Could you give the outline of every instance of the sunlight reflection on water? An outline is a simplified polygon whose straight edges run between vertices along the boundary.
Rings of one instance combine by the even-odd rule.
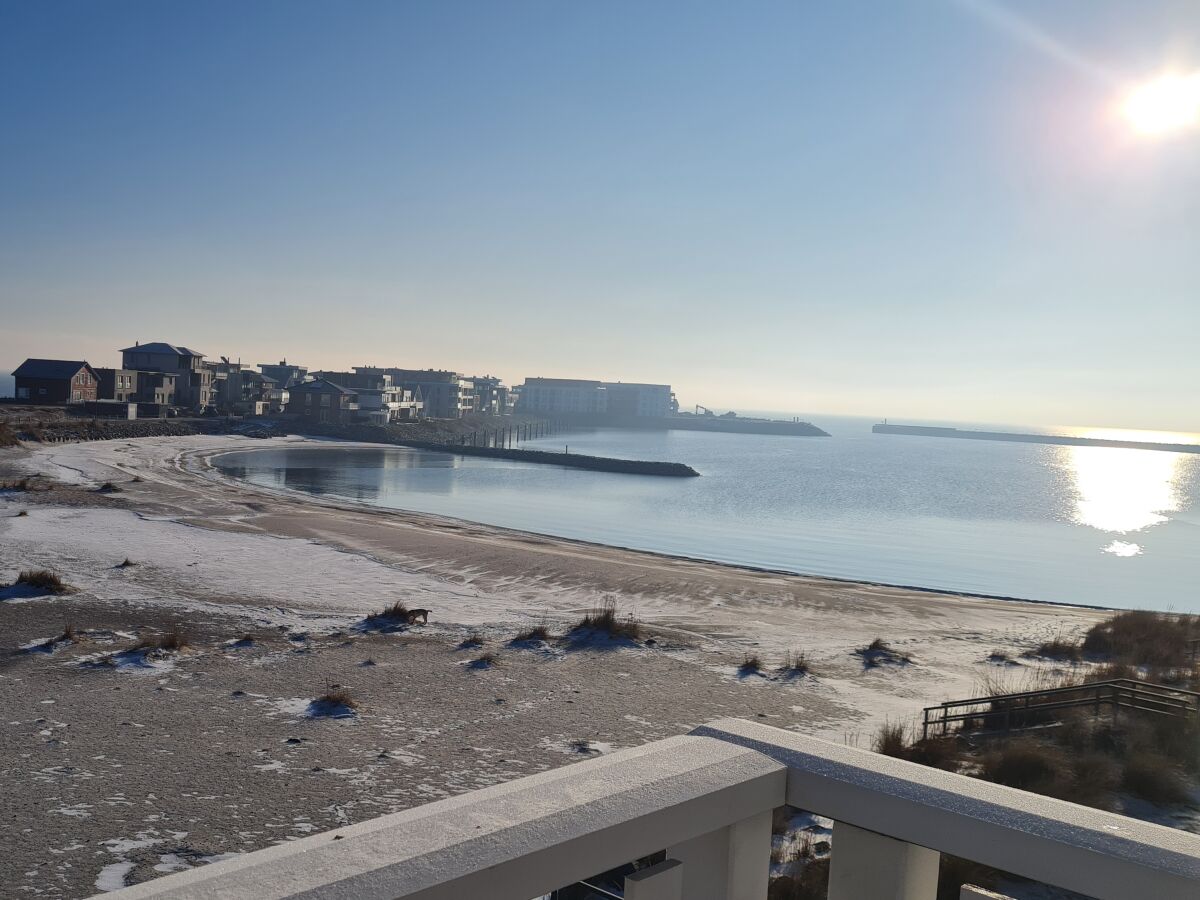
[[[1162,451],[1093,447],[1063,447],[1062,451],[1077,492],[1075,521],[1105,532],[1122,534],[1139,531],[1168,521],[1166,514],[1180,509],[1178,483],[1181,455]]]

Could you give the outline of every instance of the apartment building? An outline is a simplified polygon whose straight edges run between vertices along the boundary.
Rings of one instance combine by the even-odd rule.
[[[638,383],[608,382],[603,385],[606,396],[607,414],[615,418],[628,417],[666,417],[678,411],[671,385]]]
[[[214,373],[211,368],[205,365],[203,354],[184,347],[161,342],[139,343],[122,350],[122,369],[155,372],[175,375],[175,403],[198,410],[211,406],[213,399],[213,383]]]
[[[607,396],[602,382],[594,380],[544,378],[527,378],[521,387],[519,412],[552,415],[604,415],[607,410]]]
[[[394,386],[408,390],[419,396],[423,404],[423,416],[431,418],[459,418],[474,410],[474,388],[471,380],[455,372],[444,370],[417,370],[397,368],[382,368],[359,366],[354,369],[356,374],[367,376],[389,375]]]

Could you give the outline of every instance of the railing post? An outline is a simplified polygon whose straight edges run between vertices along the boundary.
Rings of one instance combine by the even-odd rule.
[[[835,826],[829,878],[828,900],[936,900],[940,854],[936,851],[861,829],[839,821]]]
[[[689,900],[766,900],[769,884],[771,840],[771,811],[767,810],[728,826],[666,849],[668,858],[678,860],[683,866],[683,895]]]
[[[683,865],[678,860],[668,859],[662,862],[627,876],[624,880],[624,900],[683,900]]]

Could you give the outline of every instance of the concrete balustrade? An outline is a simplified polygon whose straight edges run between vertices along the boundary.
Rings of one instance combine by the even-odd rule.
[[[400,900],[526,900],[665,849],[666,861],[626,878],[628,900],[765,900],[768,883],[772,809],[787,804],[835,819],[829,900],[934,900],[941,851],[1105,900],[1200,898],[1200,837],[732,718],[706,725],[689,735],[663,740],[137,885],[116,894],[122,900],[211,900],[215,898]],[[963,888],[963,900],[994,896],[976,889]]]

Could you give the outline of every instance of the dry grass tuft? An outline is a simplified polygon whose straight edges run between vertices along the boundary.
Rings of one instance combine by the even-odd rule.
[[[778,670],[781,675],[788,676],[800,676],[812,674],[812,669],[805,651],[790,651],[785,654],[785,658]]]
[[[481,633],[477,632],[472,632],[462,641],[458,644],[457,649],[463,650],[470,649],[474,649],[483,646],[485,639]]]
[[[907,655],[893,648],[882,639],[877,637],[866,646],[857,649],[852,652],[861,658],[864,668],[875,668],[883,664],[898,665],[908,665],[912,659]]]
[[[114,483],[110,481],[105,481],[97,490],[98,493],[113,493],[120,492],[122,489]]]
[[[1070,757],[1064,748],[1031,738],[1017,738],[1002,743],[985,752],[980,760],[980,774],[987,781],[1060,799],[1072,800],[1074,783]]]
[[[21,585],[55,594],[67,593],[70,589],[57,574],[45,569],[23,571],[19,573],[16,584]]]
[[[762,663],[760,658],[756,653],[748,652],[744,654],[743,659],[739,667],[739,673],[744,675],[757,674],[761,673],[762,667]]]
[[[551,639],[551,635],[549,625],[544,621],[521,631],[513,638],[513,642],[517,643],[522,642],[547,641]]]
[[[398,621],[408,623],[410,611],[403,601],[397,601],[376,613],[367,614],[366,620],[370,622],[378,622],[382,621],[391,622]]]
[[[326,692],[315,699],[312,703],[329,708],[344,708],[356,710],[360,707],[358,701],[352,697],[346,689],[339,686],[332,686]]]
[[[1121,781],[1122,787],[1130,793],[1152,803],[1160,805],[1175,805],[1187,802],[1191,797],[1188,781],[1171,761],[1157,754],[1144,753],[1127,761]]]
[[[1049,641],[1041,643],[1032,651],[1027,652],[1027,656],[1059,661],[1077,663],[1083,660],[1083,646],[1078,642],[1060,637],[1057,637]]]
[[[178,652],[190,644],[185,633],[177,625],[168,632],[161,636],[156,643],[157,649],[164,651],[171,651]]]
[[[16,517],[25,517],[29,515],[28,510],[22,509],[16,513]]]
[[[1146,611],[1128,611],[1119,613],[1089,629],[1082,642],[1081,651],[1086,655],[1128,665],[1161,668],[1188,667],[1192,662],[1189,642],[1200,637],[1200,616],[1178,615]]]
[[[499,665],[499,658],[497,654],[492,652],[488,652],[481,655],[473,660],[470,664],[471,668],[480,669],[484,669]]]
[[[875,752],[895,758],[906,758],[908,748],[907,731],[903,723],[887,721],[877,732],[873,742],[873,748]]]
[[[123,561],[116,566],[116,568],[127,568],[137,566],[138,564],[127,557]]]
[[[594,609],[582,618],[574,628],[573,632],[590,631],[602,632],[611,638],[635,640],[641,638],[642,631],[640,623],[631,615],[624,618],[619,618],[616,600],[607,597],[599,608]]]
[[[129,650],[133,652],[142,651],[154,651],[163,653],[180,651],[190,645],[186,635],[179,627],[175,626],[171,630],[160,635],[156,638],[142,638]]]

